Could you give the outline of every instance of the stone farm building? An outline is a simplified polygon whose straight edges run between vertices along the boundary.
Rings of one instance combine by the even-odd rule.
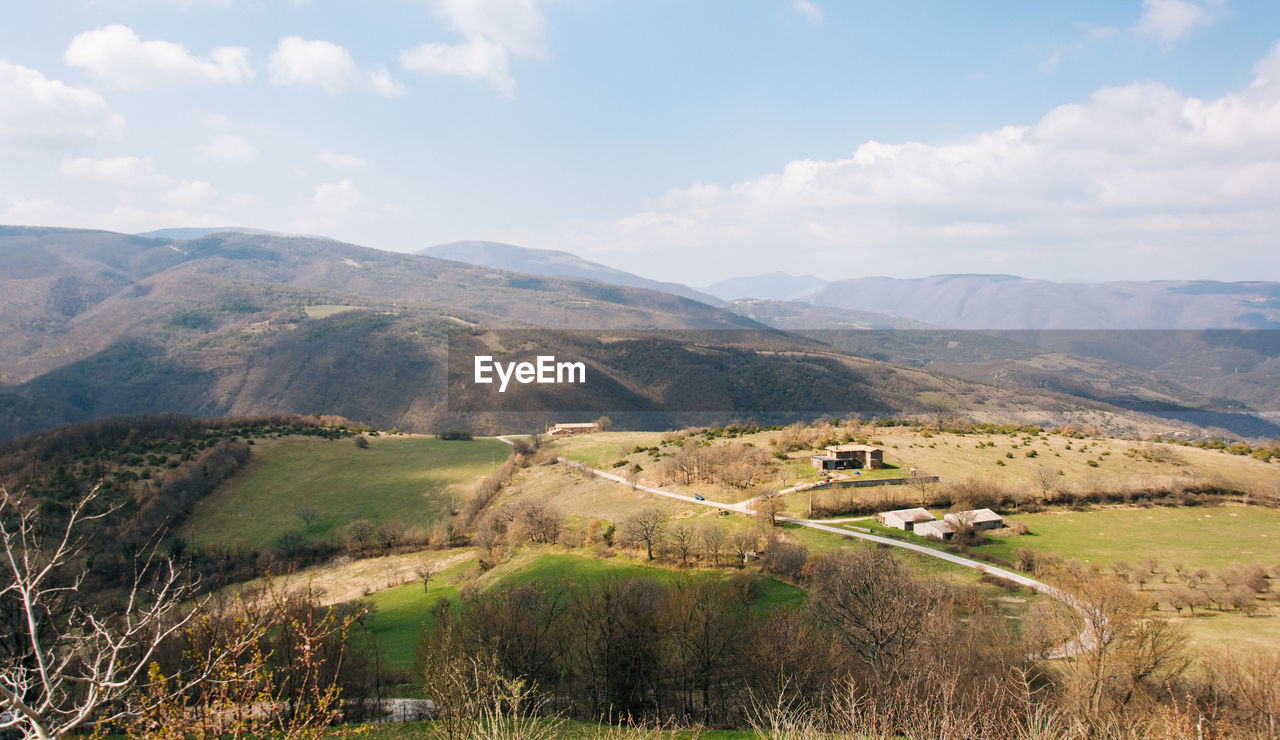
[[[582,434],[600,431],[600,424],[597,422],[586,422],[582,423],[563,423],[555,424],[547,428],[547,434],[553,436],[566,436],[574,434]]]
[[[813,467],[823,470],[850,469],[874,469],[883,468],[883,451],[876,447],[860,444],[843,444],[824,447],[828,454],[820,456],[812,456],[811,461]]]
[[[886,526],[910,532],[922,522],[930,522],[936,519],[933,514],[922,508],[913,508],[878,513],[877,517],[878,521]]]
[[[914,533],[922,537],[941,540],[949,540],[958,528],[948,520],[934,520],[917,523],[914,528]]]
[[[966,525],[975,530],[985,530],[996,529],[1004,526],[1004,521],[1002,517],[988,508],[974,510],[949,513],[943,519],[957,528]]]

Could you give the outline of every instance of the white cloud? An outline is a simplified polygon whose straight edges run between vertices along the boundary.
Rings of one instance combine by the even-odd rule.
[[[326,150],[316,155],[318,160],[333,167],[351,169],[363,167],[367,165],[367,161],[354,155],[334,152]]]
[[[792,0],[792,5],[795,10],[805,16],[806,19],[814,23],[820,22],[823,18],[823,12],[820,6],[810,0]]]
[[[242,137],[234,135],[215,135],[199,148],[201,153],[208,158],[227,161],[248,162],[255,160],[258,155],[258,151],[252,144]]]
[[[1086,102],[1055,107],[1031,126],[1006,126],[951,144],[866,142],[845,160],[794,160],[778,171],[731,184],[699,184],[671,192],[644,211],[613,222],[577,225],[562,239],[539,238],[634,268],[672,265],[662,277],[723,276],[728,253],[738,274],[776,270],[779,251],[785,249],[793,272],[818,271],[830,276],[997,271],[1091,278],[1151,276],[1173,270],[1201,275],[1253,275],[1275,279],[1273,234],[1280,233],[1280,43],[1257,66],[1256,80],[1241,91],[1210,100],[1195,99],[1153,82],[1099,89]]]
[[[402,52],[399,59],[406,69],[423,73],[445,75],[485,80],[494,85],[504,96],[511,97],[514,93],[515,83],[508,71],[508,54],[506,48],[477,36],[462,44],[456,45],[425,43]]]
[[[216,199],[218,194],[209,182],[197,180],[183,180],[176,183],[166,191],[159,195],[160,200],[167,204],[177,207],[186,208],[192,208],[205,205]]]
[[[53,141],[65,139],[100,139],[120,135],[125,120],[112,111],[104,99],[96,92],[49,79],[37,71],[0,60],[0,140],[35,141]]]
[[[133,156],[124,156],[98,159],[84,157],[62,159],[59,173],[68,176],[96,180],[129,186],[156,183],[164,184],[170,181],[158,172],[152,159]]]
[[[243,198],[225,198],[208,182],[198,179],[179,179],[163,174],[150,157],[121,156],[104,158],[70,157],[62,159],[58,170],[65,180],[55,183],[52,193],[35,195],[32,186],[20,180],[0,181],[0,223],[26,223],[71,227],[102,228],[130,233],[174,225],[207,225],[233,223]]]
[[[178,86],[201,83],[222,84],[244,84],[254,79],[254,71],[250,63],[248,49],[241,47],[220,47],[213,50],[207,58],[199,58],[191,54],[183,45],[166,41],[143,41],[127,26],[115,24],[80,33],[72,39],[63,57],[66,64],[82,68],[92,77],[121,89],[141,89]]]
[[[1094,45],[1117,37],[1121,33],[1118,28],[1111,26],[1102,26],[1098,27],[1088,27],[1083,37],[1071,43],[1059,45],[1051,50],[1046,60],[1041,66],[1042,71],[1050,72],[1057,68],[1065,58],[1084,52]]]
[[[50,199],[15,196],[6,196],[0,193],[0,222],[8,224],[41,225],[54,225],[69,227],[92,225],[92,222],[84,221],[84,214],[77,209]]]
[[[204,205],[216,199],[218,194],[211,184],[201,180],[175,179],[158,171],[151,157],[122,156],[97,159],[84,157],[63,159],[59,171],[66,176],[99,181],[118,186],[117,194],[123,202],[127,201],[132,193],[175,207],[188,208]]]
[[[452,28],[468,38],[483,38],[520,56],[535,59],[547,59],[550,55],[545,39],[545,19],[536,0],[431,0],[435,12],[449,23]]]
[[[404,85],[393,79],[384,67],[359,68],[345,47],[332,42],[321,40],[306,40],[296,36],[281,38],[269,59],[271,84],[282,86],[295,86],[319,88],[331,94],[337,94],[353,90],[366,90],[390,97],[403,96],[406,92]]]
[[[465,37],[465,41],[453,44],[437,43],[424,43],[400,52],[400,62],[407,69],[425,74],[452,76],[489,82],[508,98],[514,96],[515,82],[508,68],[511,55],[544,61],[551,56],[546,43],[546,22],[540,7],[549,0],[432,0],[433,9],[452,29]]]
[[[1211,24],[1225,8],[1225,0],[1142,0],[1143,13],[1133,30],[1140,36],[1155,39],[1165,46],[1186,37],[1197,27]]]
[[[384,66],[378,65],[364,71],[365,83],[370,90],[386,97],[399,97],[407,94],[407,89],[403,84],[391,77],[390,72]]]
[[[335,183],[325,183],[318,186],[314,194],[310,199],[308,204],[311,209],[318,214],[323,214],[329,218],[339,218],[349,213],[361,203],[365,198],[350,179],[344,179]]]

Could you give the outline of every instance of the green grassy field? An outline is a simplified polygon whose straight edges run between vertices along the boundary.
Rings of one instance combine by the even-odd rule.
[[[341,305],[327,304],[305,305],[304,310],[308,318],[315,319],[320,319],[327,318],[334,315],[346,312],[366,308],[361,306]]]
[[[665,582],[678,578],[729,578],[736,570],[678,570],[652,566],[622,558],[604,560],[582,555],[525,548],[515,553],[512,558],[475,580],[477,587],[488,588],[559,582],[574,587],[607,578],[649,578]],[[378,592],[366,598],[376,606],[375,614],[367,623],[369,632],[380,641],[388,664],[399,669],[411,669],[415,656],[415,645],[432,608],[444,597],[456,604],[459,591],[474,572],[474,562],[467,562],[451,568],[432,578],[425,593],[421,583],[412,583]],[[780,607],[799,607],[807,597],[802,589],[775,579],[756,575],[755,607],[762,610]]]
[[[598,432],[591,434],[574,436],[553,442],[551,447],[558,454],[572,460],[603,469],[610,469],[613,462],[624,456],[623,449],[630,450],[637,446],[651,446],[659,443],[664,435],[653,432]],[[634,459],[638,460],[646,456],[637,455]]]
[[[1189,567],[1217,569],[1235,563],[1260,563],[1269,568],[1280,562],[1280,511],[1240,505],[1225,505],[1212,507],[1112,509],[1052,512],[1011,516],[1029,526],[1030,534],[992,539],[994,543],[978,547],[973,551],[1011,560],[1014,547],[1029,547],[1039,552],[1052,553],[1088,562],[1108,564],[1119,560],[1135,564],[1149,558],[1156,558],[1166,567],[1179,562]]]
[[[289,438],[257,441],[250,464],[197,505],[189,521],[190,533],[196,544],[242,542],[250,548],[269,544],[283,532],[304,529],[297,512],[306,506],[319,512],[306,535],[313,540],[337,536],[340,529],[358,517],[378,522],[396,519],[408,526],[426,527],[447,512],[453,496],[459,507],[470,494],[475,482],[508,456],[509,446],[495,440],[452,441],[396,435],[369,438],[369,449],[358,449],[351,439]]]
[[[412,583],[376,592],[365,599],[375,606],[375,614],[367,621],[368,631],[378,640],[388,664],[398,669],[407,670],[413,666],[417,641],[423,624],[431,608],[443,598],[456,603],[460,589],[476,565],[471,561],[467,561],[432,576],[425,592],[421,583]]]
[[[1188,636],[1194,645],[1212,651],[1223,647],[1254,651],[1274,651],[1280,644],[1280,615],[1274,611],[1253,616],[1245,616],[1238,613],[1213,610],[1201,610],[1195,617],[1183,616],[1174,620],[1186,626]],[[1170,616],[1171,612],[1165,611],[1164,616]]]

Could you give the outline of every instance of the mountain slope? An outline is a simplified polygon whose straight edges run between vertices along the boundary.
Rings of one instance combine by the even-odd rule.
[[[443,259],[453,260],[469,264],[542,276],[567,278],[649,289],[668,293],[716,306],[721,302],[714,296],[677,283],[656,281],[590,261],[564,251],[523,247],[502,243],[479,241],[459,241],[421,249],[418,254]]]

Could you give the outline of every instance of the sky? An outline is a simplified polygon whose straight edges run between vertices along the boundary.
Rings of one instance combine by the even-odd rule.
[[[572,252],[640,275],[702,286],[727,278],[779,271],[827,278],[992,272],[1071,281],[1143,279],[1280,280],[1280,4],[1274,0],[922,1],[804,0],[51,0],[7,4],[0,30],[0,223],[142,231],[178,226],[246,226],[329,237],[404,252],[454,240],[483,239]]]

